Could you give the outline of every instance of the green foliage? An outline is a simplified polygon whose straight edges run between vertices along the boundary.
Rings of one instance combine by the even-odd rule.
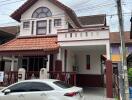
[[[132,84],[132,68],[129,68],[128,71],[128,76],[129,82],[131,82]]]

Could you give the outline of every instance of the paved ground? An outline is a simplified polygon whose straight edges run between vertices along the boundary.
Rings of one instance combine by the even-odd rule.
[[[84,90],[85,100],[114,100],[116,99],[112,99],[106,98],[105,93],[105,89],[103,88],[84,88]]]

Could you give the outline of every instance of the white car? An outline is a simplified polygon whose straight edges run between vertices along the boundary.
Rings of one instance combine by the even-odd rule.
[[[83,93],[83,89],[78,87],[72,86],[69,85],[64,83],[64,82],[57,80],[50,79],[46,79],[42,80],[38,79],[39,80],[27,80],[19,82],[9,86],[6,88],[5,88],[0,91],[0,100],[84,100],[84,97],[82,91]]]

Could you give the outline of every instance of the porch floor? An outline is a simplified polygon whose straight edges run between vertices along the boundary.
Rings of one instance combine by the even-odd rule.
[[[93,87],[95,88],[89,87],[85,87],[84,90],[84,95],[86,100],[116,100],[114,99],[106,98],[106,89],[105,88],[101,88],[97,87],[98,88]]]

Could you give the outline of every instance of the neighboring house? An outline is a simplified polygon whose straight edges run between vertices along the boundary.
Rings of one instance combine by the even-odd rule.
[[[116,67],[120,65],[121,63],[121,59],[120,48],[121,50],[120,45],[120,36],[119,32],[112,32],[111,34],[110,32],[110,36],[111,50],[111,58],[114,66]],[[130,37],[130,32],[128,31],[126,32],[124,32],[125,39],[126,51],[126,55],[128,67],[132,67],[132,39]]]
[[[27,1],[10,16],[17,21],[21,23],[20,29],[20,33],[18,37],[5,44],[0,47],[0,56],[12,56],[11,71],[18,71],[19,68],[23,68],[26,69],[26,72],[39,72],[41,68],[45,68],[49,71],[54,71],[72,72],[77,71],[77,85],[81,86],[85,86],[102,87],[104,84],[104,55],[106,55],[107,59],[110,59],[110,53],[109,28],[106,24],[106,15],[84,16],[78,17],[73,10],[56,0],[27,0]],[[18,66],[14,68],[14,60],[18,58]]]
[[[17,34],[19,29],[18,28],[17,26],[10,26],[6,27],[0,27],[0,44],[2,44],[9,41],[10,40],[16,37],[16,33]]]
[[[8,26],[4,27],[0,27],[0,45],[1,45],[15,38],[16,38],[17,33],[19,33],[19,27],[17,26]],[[11,58],[7,57],[1,57],[0,55],[0,71],[7,70],[8,68],[11,64]],[[3,67],[6,66],[5,68]]]

